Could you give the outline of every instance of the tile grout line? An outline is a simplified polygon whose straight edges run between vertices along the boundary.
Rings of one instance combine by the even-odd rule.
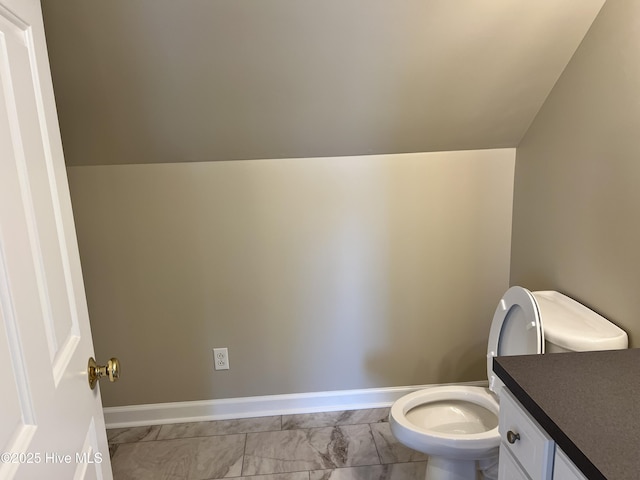
[[[151,441],[157,441],[160,434],[164,427],[164,425],[161,425],[160,428],[159,427],[155,436]]]
[[[244,442],[242,460],[241,471],[240,476],[243,477],[244,475],[245,461],[246,455],[246,451],[248,440],[248,433],[244,433],[245,437]]]
[[[370,422],[368,425],[374,447],[376,449],[376,453],[378,457],[379,464],[383,465],[382,464],[382,460],[378,446]]]

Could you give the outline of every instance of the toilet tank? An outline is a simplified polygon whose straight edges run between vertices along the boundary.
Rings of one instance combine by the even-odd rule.
[[[628,346],[627,333],[600,315],[574,300],[556,291],[539,291],[532,293],[538,305],[545,341],[545,353],[626,349]]]

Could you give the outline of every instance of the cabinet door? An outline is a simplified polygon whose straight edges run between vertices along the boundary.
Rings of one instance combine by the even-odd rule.
[[[498,478],[500,480],[529,480],[529,477],[524,473],[519,465],[505,446],[504,444],[500,444],[500,454]]]
[[[499,428],[502,443],[523,468],[527,475],[536,480],[548,480],[552,479],[553,457],[555,444],[551,438],[506,388],[501,391],[500,406]]]
[[[569,459],[566,455],[560,448],[556,448],[554,467],[553,480],[588,480]]]

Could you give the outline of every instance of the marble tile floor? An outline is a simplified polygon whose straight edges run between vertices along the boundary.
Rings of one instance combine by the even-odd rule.
[[[115,480],[209,480],[223,478],[246,480],[410,480],[425,478],[426,456],[405,447],[397,442],[391,433],[387,419],[389,408],[376,409],[278,416],[114,429],[107,430]]]

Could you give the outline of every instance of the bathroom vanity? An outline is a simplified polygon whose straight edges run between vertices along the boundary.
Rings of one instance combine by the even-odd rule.
[[[493,370],[506,386],[500,401],[500,480],[567,480],[600,479],[615,480],[638,479],[640,469],[640,349],[499,357],[494,358]]]

